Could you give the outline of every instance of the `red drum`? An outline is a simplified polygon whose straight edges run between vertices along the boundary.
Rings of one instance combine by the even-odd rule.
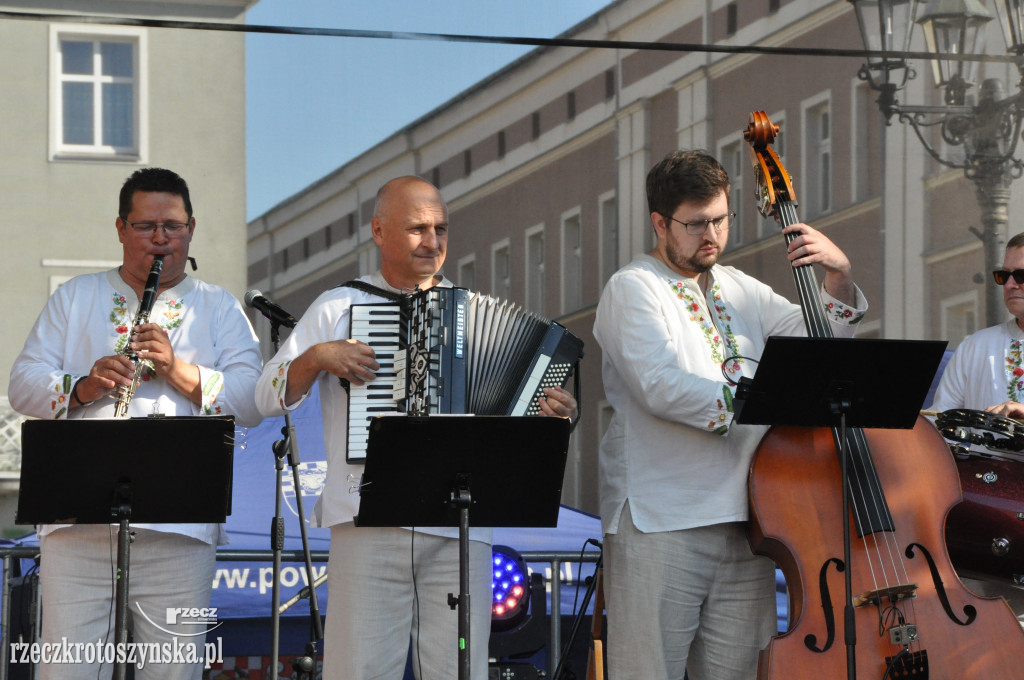
[[[1024,576],[1024,460],[993,458],[976,455],[958,455],[956,461],[965,500],[950,511],[946,527],[946,541],[953,566],[961,576],[1017,583],[1015,576]],[[1006,454],[1013,457],[1021,454]]]

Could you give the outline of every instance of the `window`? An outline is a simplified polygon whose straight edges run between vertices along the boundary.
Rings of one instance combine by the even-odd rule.
[[[730,191],[729,200],[730,210],[735,212],[736,216],[731,223],[729,237],[729,244],[736,245],[744,242],[745,238],[744,227],[746,204],[749,198],[744,190],[743,178],[743,169],[745,164],[749,164],[746,147],[747,143],[740,137],[733,135],[728,142],[720,145],[719,158],[729,177],[730,183]]]
[[[726,6],[727,13],[726,22],[726,35],[732,35],[736,33],[738,28],[738,7],[736,3],[732,2]]]
[[[498,132],[497,139],[497,150],[498,158],[501,159],[505,157],[506,151],[506,135],[504,130]]]
[[[101,32],[53,25],[51,29],[51,113],[50,158],[105,157],[117,160],[143,160],[145,136],[145,33],[139,29],[105,29]]]
[[[566,101],[567,113],[567,120],[572,121],[576,116],[576,98],[574,90],[567,93]]]
[[[805,110],[805,132],[806,184],[803,192],[808,209],[808,216],[817,217],[832,209],[832,185],[830,102],[826,100],[811,106]]]
[[[602,288],[611,276],[618,268],[618,251],[619,247],[618,238],[617,204],[614,190],[599,197],[599,227],[600,241],[599,245],[600,251],[600,282]]]
[[[978,298],[976,290],[941,300],[941,337],[947,338],[951,346],[955,346],[966,337],[977,330],[978,308]]]
[[[882,119],[874,100],[874,92],[870,90],[868,84],[858,79],[854,85],[853,110],[854,131],[855,133],[852,175],[853,183],[851,194],[855,201],[861,201],[880,195],[882,161],[879,156],[881,152]]]
[[[463,177],[469,177],[472,172],[472,155],[471,150],[468,149],[464,151],[463,160]]]
[[[457,261],[458,275],[458,286],[468,289],[472,291],[476,289],[475,253],[461,258]]]
[[[579,309],[582,305],[582,258],[581,235],[581,217],[579,208],[562,216],[562,242],[561,246],[562,258],[561,274],[562,284],[562,313],[565,314]]]
[[[539,139],[541,133],[540,130],[540,112],[533,112],[531,115],[531,137],[533,141]]]
[[[510,275],[511,271],[510,250],[510,242],[507,238],[492,247],[492,276],[491,287],[493,296],[503,300],[510,299],[511,287]]]
[[[527,309],[539,314],[545,314],[544,307],[545,248],[544,225],[540,224],[527,230],[526,235],[526,305]]]

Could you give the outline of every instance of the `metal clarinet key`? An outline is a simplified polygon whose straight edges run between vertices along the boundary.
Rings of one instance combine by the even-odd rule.
[[[128,340],[122,352],[132,363],[134,367],[134,374],[131,386],[119,385],[116,391],[115,400],[115,417],[121,418],[126,417],[129,405],[139,384],[143,372],[145,368],[144,362],[131,347],[131,340],[137,327],[149,322],[149,318],[156,300],[162,271],[164,255],[155,255],[140,302],[138,310],[128,335]]]

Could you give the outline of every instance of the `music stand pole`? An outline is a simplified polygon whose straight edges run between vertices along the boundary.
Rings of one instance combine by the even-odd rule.
[[[295,432],[289,412],[284,412],[285,425],[282,429],[283,439],[274,443],[276,483],[275,516],[272,521],[271,540],[274,557],[273,566],[272,601],[271,680],[278,680],[278,658],[280,639],[280,591],[281,557],[284,541],[284,522],[281,513],[282,486],[281,479],[284,459],[287,455],[292,474],[298,520],[308,583],[315,583],[304,512],[298,468],[300,460]],[[310,621],[310,640],[305,647],[305,655],[296,664],[296,670],[312,679],[316,664],[317,641],[323,638],[322,624],[315,587],[310,587],[309,595]],[[280,323],[271,319],[271,338],[276,355],[280,341]]]
[[[452,491],[450,504],[459,510],[459,548],[460,592],[458,597],[448,593],[448,603],[451,609],[458,609],[458,636],[459,640],[458,659],[458,680],[469,680],[471,671],[470,656],[471,649],[470,622],[469,565],[469,509],[472,503],[471,494],[466,480],[458,480]]]
[[[856,680],[856,649],[857,637],[855,621],[855,610],[852,599],[852,585],[850,517],[851,505],[849,490],[850,483],[849,474],[849,448],[846,432],[846,414],[851,405],[848,401],[837,400],[831,404],[832,411],[840,416],[838,451],[840,458],[842,492],[841,496],[843,524],[844,572],[845,603],[844,610],[844,633],[847,655],[847,680]]]
[[[131,487],[127,484],[120,484],[116,490],[111,514],[118,524],[118,540],[115,597],[115,635],[118,649],[127,649],[128,635],[128,601],[130,550],[131,537],[129,527],[129,521],[131,514]],[[114,662],[113,680],[126,680],[126,662],[117,655]]]

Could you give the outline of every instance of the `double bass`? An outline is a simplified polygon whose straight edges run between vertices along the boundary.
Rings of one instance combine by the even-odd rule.
[[[1007,680],[1024,679],[1024,633],[1004,599],[977,597],[963,586],[950,563],[944,538],[945,516],[961,499],[957,470],[944,440],[930,422],[920,417],[912,430],[772,426],[759,445],[751,465],[749,481],[751,550],[774,560],[784,573],[790,597],[790,630],[773,638],[759,656],[758,680],[893,680]],[[792,181],[771,146],[779,129],[763,112],[754,112],[745,131],[758,181],[759,211],[775,218],[785,227],[798,221]],[[811,265],[793,268],[808,334],[812,337],[832,337]],[[847,456],[849,512],[844,510],[840,450]],[[844,527],[850,532],[849,557],[843,539]],[[845,598],[848,569],[852,598]]]

